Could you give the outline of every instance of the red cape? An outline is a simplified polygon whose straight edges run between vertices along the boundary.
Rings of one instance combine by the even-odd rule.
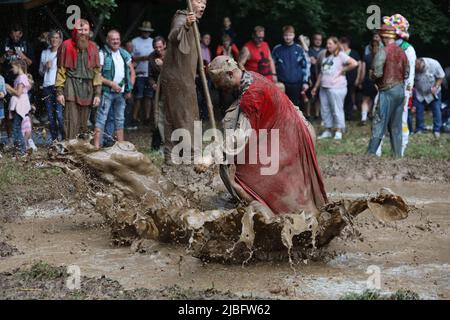
[[[268,142],[263,144],[270,146],[270,130],[279,129],[279,170],[275,175],[265,176],[261,174],[260,169],[269,166],[260,164],[259,155],[257,164],[236,165],[235,181],[248,193],[257,200],[271,208],[275,214],[294,213],[303,210],[314,210],[324,205],[327,201],[326,193],[317,161],[313,142],[310,132],[289,99],[275,84],[259,74],[251,72],[254,81],[243,95],[240,102],[240,108],[248,118],[253,129],[257,131],[261,129],[269,129]],[[249,145],[245,148],[248,155]]]
[[[76,69],[77,65],[78,49],[76,46],[77,30],[75,27],[72,31],[72,38],[64,41],[58,50],[58,67],[63,67],[69,69]],[[90,69],[100,67],[99,55],[99,51],[96,45],[93,41],[89,41],[89,44],[87,50],[88,55],[87,56],[88,63],[87,68]]]

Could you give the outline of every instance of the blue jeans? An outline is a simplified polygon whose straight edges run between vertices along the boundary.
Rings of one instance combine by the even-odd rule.
[[[5,114],[4,107],[3,99],[0,98],[0,121],[4,119],[5,118]]]
[[[113,136],[115,128],[114,123],[114,109],[110,108],[106,122],[105,129],[102,135],[102,139],[101,139],[103,147],[104,146],[114,144],[114,140]]]
[[[408,117],[407,119],[408,129],[411,135],[414,131],[413,126],[413,112],[410,110],[408,110]]]
[[[56,102],[56,91],[54,86],[50,86],[48,87],[44,87],[43,90],[44,99],[48,114],[48,118],[50,123],[50,130],[51,136],[53,141],[58,139],[59,134],[64,141],[64,115],[63,106],[62,106]]]
[[[18,153],[24,154],[26,150],[25,149],[25,143],[23,135],[22,136],[21,126],[23,118],[18,114],[15,112],[13,112],[13,118],[12,122],[13,132],[13,139],[15,148],[20,152]]]
[[[379,104],[377,107],[373,120],[372,136],[369,143],[368,152],[370,154],[376,155],[377,150],[387,129],[390,134],[390,139],[394,157],[402,157],[402,123],[403,105],[405,94],[403,85],[397,85],[390,89],[380,91],[379,96]]]
[[[425,100],[421,102],[417,100],[416,96],[414,94],[413,102],[416,109],[416,132],[425,131],[425,122],[424,115],[426,106],[429,105],[432,111],[433,115],[433,132],[440,132],[442,124],[441,105],[442,105],[441,98],[441,93],[439,93],[436,99],[434,99],[431,103],[427,104]]]
[[[102,101],[97,111],[96,119],[96,123],[95,127],[100,129],[108,135],[112,136],[114,130],[120,130],[124,128],[124,122],[125,118],[124,116],[126,103],[123,93],[108,92],[104,92],[102,96]]]

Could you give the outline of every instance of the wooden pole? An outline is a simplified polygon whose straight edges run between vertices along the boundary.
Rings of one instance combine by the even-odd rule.
[[[200,39],[200,35],[198,25],[195,21],[193,25],[196,45],[199,61],[199,71],[203,86],[208,109],[211,126],[214,129],[216,129],[216,124],[214,115],[214,111],[210,94],[208,86],[207,81],[201,50]],[[187,0],[188,8],[190,12],[193,12],[192,4],[190,0]]]

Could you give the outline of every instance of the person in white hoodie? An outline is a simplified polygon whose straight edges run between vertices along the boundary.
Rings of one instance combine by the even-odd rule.
[[[405,81],[405,96],[402,119],[402,149],[401,153],[403,158],[407,145],[408,145],[410,132],[408,126],[408,104],[411,97],[414,85],[416,60],[417,58],[415,49],[407,40],[409,39],[410,35],[408,31],[410,26],[408,20],[400,14],[396,14],[388,18],[387,16],[383,18],[383,23],[391,26],[396,29],[397,37],[396,43],[403,49],[407,57],[410,68],[409,77]],[[381,157],[382,149],[382,143],[377,151],[377,155]]]

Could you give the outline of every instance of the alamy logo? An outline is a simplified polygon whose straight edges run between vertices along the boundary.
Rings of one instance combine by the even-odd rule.
[[[370,15],[367,20],[366,25],[369,30],[375,30],[380,29],[381,25],[381,10],[379,6],[375,5],[370,5],[367,9],[366,13]]]
[[[76,265],[72,265],[67,267],[67,273],[69,276],[66,281],[66,287],[70,290],[79,290],[81,287],[81,272],[80,267]]]
[[[381,290],[381,270],[378,266],[372,265],[367,268],[366,272],[369,276],[366,282],[367,286],[367,289],[372,290]]]
[[[81,19],[81,10],[79,6],[75,5],[71,5],[67,7],[66,13],[71,15],[67,18],[66,23],[66,25],[69,30],[70,30],[74,29],[76,21],[80,19]]]

